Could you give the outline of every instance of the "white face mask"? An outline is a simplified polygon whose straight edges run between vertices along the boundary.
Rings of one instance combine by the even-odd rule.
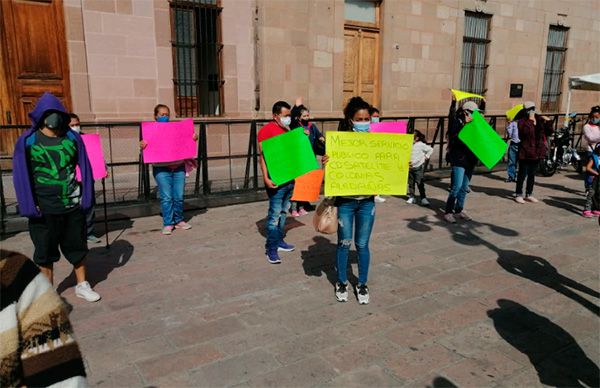
[[[287,116],[288,117],[280,117],[280,120],[281,124],[287,127],[291,124],[291,117]]]
[[[73,126],[70,128],[74,131],[78,133],[80,133],[81,129],[80,126],[76,125],[78,126]]]

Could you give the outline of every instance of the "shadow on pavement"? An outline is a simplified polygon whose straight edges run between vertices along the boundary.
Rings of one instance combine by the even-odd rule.
[[[527,279],[550,288],[563,295],[579,303],[593,313],[600,316],[600,307],[572,290],[576,290],[596,298],[600,298],[600,293],[559,273],[555,267],[551,265],[548,261],[540,257],[522,254],[512,250],[504,250],[494,247],[493,249],[498,255],[497,263],[508,272]]]
[[[600,371],[595,363],[591,360],[587,356],[571,335],[559,326],[548,319],[531,311],[524,306],[511,300],[499,299],[496,304],[500,307],[486,312],[493,321],[494,326],[500,336],[512,346],[527,356],[537,372],[541,383],[548,386],[563,387],[580,387],[584,386],[595,387],[600,385]]]
[[[456,385],[449,380],[443,377],[437,377],[433,380],[432,384],[427,386],[427,388],[458,388],[457,385]]]
[[[545,204],[574,213],[581,216],[585,203],[585,198],[581,195],[577,197],[567,197],[569,198],[561,197],[557,197],[551,196],[542,200]]]
[[[133,245],[125,240],[118,240],[110,245],[110,250],[103,247],[91,248],[86,259],[86,275],[88,281],[92,287],[106,280],[108,276],[114,269],[126,265],[132,256],[134,251]],[[62,280],[56,290],[59,295],[67,289],[76,285],[76,280],[74,272],[71,272],[69,276]]]
[[[301,251],[301,255],[303,268],[306,275],[318,277],[325,275],[333,287],[337,281],[336,262],[336,256],[337,244],[322,236],[313,237],[314,244],[310,245],[306,250]],[[355,251],[350,251],[348,263],[348,282],[353,285],[357,284],[358,279],[353,273],[351,264],[357,264],[357,255]]]

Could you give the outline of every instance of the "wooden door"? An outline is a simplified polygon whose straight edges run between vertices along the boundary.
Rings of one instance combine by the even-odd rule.
[[[63,101],[67,109],[71,108],[68,57],[65,32],[64,12],[62,0],[0,0],[0,37],[2,45],[0,56],[0,76],[6,81],[0,88],[0,125],[29,125],[30,121],[27,115],[33,108],[38,98],[45,92],[51,92]],[[0,151],[4,154],[11,154],[16,139],[23,130],[2,130]]]
[[[345,32],[345,53],[344,76],[344,106],[350,97],[355,96],[360,96],[368,102],[375,106],[379,106],[380,95],[379,76],[379,41],[380,33],[377,31],[370,31],[359,28],[346,27]]]

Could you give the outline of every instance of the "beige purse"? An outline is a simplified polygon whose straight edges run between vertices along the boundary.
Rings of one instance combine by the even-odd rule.
[[[337,232],[338,225],[337,208],[335,205],[335,199],[332,197],[326,197],[319,204],[316,209],[313,218],[313,224],[316,231],[325,234],[332,234]]]

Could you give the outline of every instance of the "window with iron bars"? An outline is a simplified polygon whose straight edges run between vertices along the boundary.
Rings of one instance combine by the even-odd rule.
[[[549,29],[547,51],[544,74],[541,103],[541,109],[545,112],[558,112],[559,106],[567,47],[567,36],[568,28],[560,26],[553,26],[551,25]]]
[[[492,15],[477,12],[465,11],[465,30],[463,40],[460,89],[469,92],[479,94],[485,94],[486,90],[487,57],[487,52],[490,41],[488,38],[491,19]]]
[[[219,0],[170,0],[172,35],[172,45],[174,68],[174,76],[175,110],[178,116],[183,117],[218,116],[223,114],[223,97],[222,62],[221,58],[223,46],[221,42],[220,19],[221,9]]]

